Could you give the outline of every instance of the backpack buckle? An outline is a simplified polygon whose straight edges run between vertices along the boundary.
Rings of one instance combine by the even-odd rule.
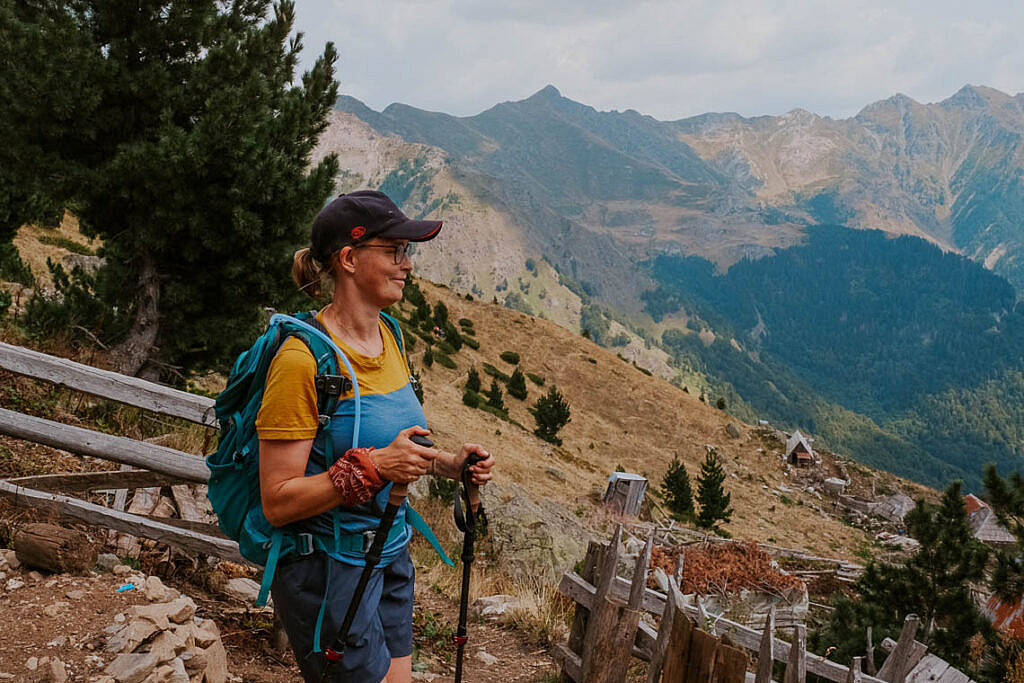
[[[362,533],[363,539],[363,544],[362,551],[364,554],[368,552],[369,548],[371,547],[376,536],[376,530],[369,530]]]
[[[312,533],[298,533],[299,545],[297,554],[304,556],[312,554],[315,550]]]
[[[327,426],[331,419],[331,416],[327,415],[318,415],[318,423],[321,428]]]
[[[314,379],[314,385],[318,393],[329,397],[336,398],[352,389],[352,383],[350,379],[343,375],[339,375],[317,374]]]

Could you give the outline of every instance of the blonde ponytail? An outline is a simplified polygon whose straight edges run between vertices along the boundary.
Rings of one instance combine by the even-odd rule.
[[[313,257],[309,248],[303,248],[296,251],[294,255],[291,274],[293,279],[301,291],[315,299],[320,299],[331,280],[329,271],[321,267]]]

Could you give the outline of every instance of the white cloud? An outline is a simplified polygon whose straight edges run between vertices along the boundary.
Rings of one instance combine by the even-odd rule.
[[[1024,78],[1017,67],[1024,59],[1024,43],[1014,36],[1024,17],[1024,6],[989,1],[892,3],[875,0],[799,1],[718,0],[714,2],[655,0],[629,3],[607,0],[385,0],[357,3],[350,0],[298,0],[298,29],[306,33],[304,63],[309,65],[330,39],[339,49],[338,78],[344,91],[378,110],[392,102],[461,115],[472,115],[501,101],[521,99],[551,82],[567,96],[600,109],[633,109],[667,120],[710,111],[737,111],[744,115],[775,114],[798,107],[834,117],[850,116],[869,103],[900,91],[923,102],[945,99],[966,83],[989,85],[1014,94],[1024,88]]]

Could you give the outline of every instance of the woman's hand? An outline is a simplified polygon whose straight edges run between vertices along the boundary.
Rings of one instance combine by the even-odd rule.
[[[413,426],[400,431],[394,440],[387,447],[373,451],[372,458],[376,467],[382,478],[400,484],[412,483],[430,470],[432,464],[439,456],[438,450],[421,446],[410,440],[412,435],[429,436],[430,430],[419,426]]]
[[[476,454],[484,459],[470,466],[471,478],[472,483],[478,486],[484,485],[493,478],[492,469],[495,464],[495,458],[481,446],[476,444],[464,444],[455,459],[455,470],[454,479],[460,479],[463,466],[471,454]]]

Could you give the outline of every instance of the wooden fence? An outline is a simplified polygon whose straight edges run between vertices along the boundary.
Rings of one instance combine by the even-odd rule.
[[[607,545],[591,541],[580,573],[565,572],[558,589],[577,604],[576,614],[567,643],[557,646],[555,654],[562,664],[563,680],[589,683],[624,680],[624,676],[608,677],[628,668],[632,657],[648,663],[648,683],[675,681],[744,680],[715,677],[714,670],[718,666],[719,676],[733,676],[737,660],[729,652],[737,647],[758,655],[756,673],[747,673],[747,681],[769,683],[774,662],[786,663],[784,683],[803,683],[808,672],[838,683],[884,683],[938,681],[945,683],[972,683],[968,677],[938,658],[926,653],[926,647],[914,639],[920,620],[909,614],[898,642],[886,641],[881,648],[891,651],[876,676],[862,672],[862,658],[856,657],[848,667],[807,651],[805,626],[794,626],[789,643],[775,637],[774,610],[769,611],[763,631],[757,631],[723,617],[707,615],[698,596],[691,605],[679,592],[677,576],[670,579],[670,597],[646,587],[647,573],[654,534],[649,535],[644,550],[636,557],[632,582],[617,575],[618,549],[623,533],[620,525]],[[657,631],[639,619],[641,611],[662,617]],[[680,614],[695,622],[700,631],[678,625]],[[701,636],[674,635],[679,627]],[[679,648],[679,640],[690,642],[690,648]],[[717,657],[727,657],[729,663],[717,664]],[[716,645],[708,641],[708,636],[717,636]]]
[[[119,463],[122,469],[108,471],[34,476],[0,481],[0,496],[17,504],[49,510],[85,522],[135,536],[141,536],[192,552],[243,562],[236,543],[222,536],[216,526],[199,519],[187,519],[186,504],[180,505],[183,519],[155,518],[93,503],[55,491],[82,493],[97,490],[118,490],[117,500],[123,508],[126,490],[158,486],[207,483],[209,472],[202,457],[163,446],[90,430],[0,408],[0,434],[48,446],[79,455]],[[0,369],[162,415],[186,420],[212,429],[217,427],[213,400],[142,380],[0,342]],[[182,501],[188,499],[186,493],[180,489]]]

